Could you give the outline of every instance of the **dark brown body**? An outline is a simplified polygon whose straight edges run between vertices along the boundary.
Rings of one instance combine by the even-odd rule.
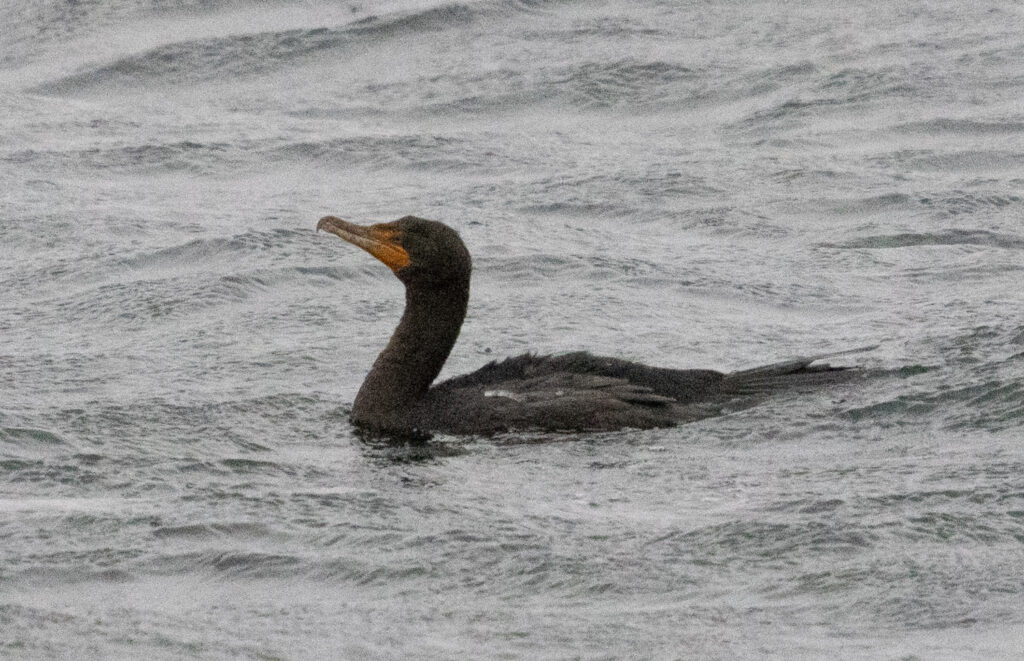
[[[814,364],[816,356],[728,374],[710,370],[681,370],[655,367],[581,352],[555,356],[525,355],[489,364],[476,372],[433,385],[457,338],[468,307],[471,259],[458,234],[443,224],[409,216],[393,222],[364,227],[328,215],[318,226],[362,247],[389,265],[406,287],[406,306],[400,323],[364,381],[354,403],[351,416],[354,424],[380,431],[402,433],[435,432],[487,434],[510,430],[589,431],[662,427],[716,415],[726,403],[750,399],[781,388],[832,383],[848,378],[855,371]]]

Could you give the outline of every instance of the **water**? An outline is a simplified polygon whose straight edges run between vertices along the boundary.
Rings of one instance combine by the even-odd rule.
[[[0,7],[0,580],[0,657],[22,659],[599,658],[1014,659],[1024,647],[1024,324],[1020,320],[1024,202],[1024,11],[1010,4],[773,2],[390,1],[376,4],[240,0],[14,1]],[[415,213],[457,226],[475,255],[470,317],[444,374],[455,375],[503,355],[580,349],[673,366],[736,369],[796,355],[880,344],[856,359],[882,376],[831,391],[777,398],[751,409],[669,430],[573,436],[439,437],[423,447],[362,440],[346,421],[353,395],[400,313],[401,285],[370,256],[312,228],[326,212],[364,223]]]

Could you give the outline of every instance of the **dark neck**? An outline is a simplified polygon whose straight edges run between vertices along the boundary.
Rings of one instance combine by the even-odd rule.
[[[353,406],[352,417],[356,423],[385,427],[399,415],[401,411],[424,395],[441,370],[456,340],[466,313],[469,294],[469,281],[443,289],[430,289],[411,285],[407,286],[405,311],[387,346],[378,357],[359,390]]]

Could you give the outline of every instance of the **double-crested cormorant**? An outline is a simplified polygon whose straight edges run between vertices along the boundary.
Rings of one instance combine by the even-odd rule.
[[[386,348],[380,354],[356,396],[350,417],[356,425],[387,433],[492,433],[510,430],[590,431],[669,426],[718,414],[723,404],[786,387],[834,383],[853,371],[814,363],[823,356],[795,360],[732,373],[662,368],[581,352],[550,356],[524,355],[489,364],[475,372],[431,385],[441,370],[460,332],[468,301],[472,258],[456,231],[439,222],[408,216],[392,222],[361,226],[327,215],[316,226],[360,247],[390,267],[406,289],[405,311]]]

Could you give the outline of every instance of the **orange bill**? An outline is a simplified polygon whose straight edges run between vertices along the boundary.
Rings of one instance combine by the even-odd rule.
[[[401,232],[391,223],[384,223],[366,226],[354,224],[333,216],[325,216],[318,222],[317,231],[322,230],[332,233],[349,242],[365,250],[396,272],[410,264],[411,260],[407,252],[401,245]]]

